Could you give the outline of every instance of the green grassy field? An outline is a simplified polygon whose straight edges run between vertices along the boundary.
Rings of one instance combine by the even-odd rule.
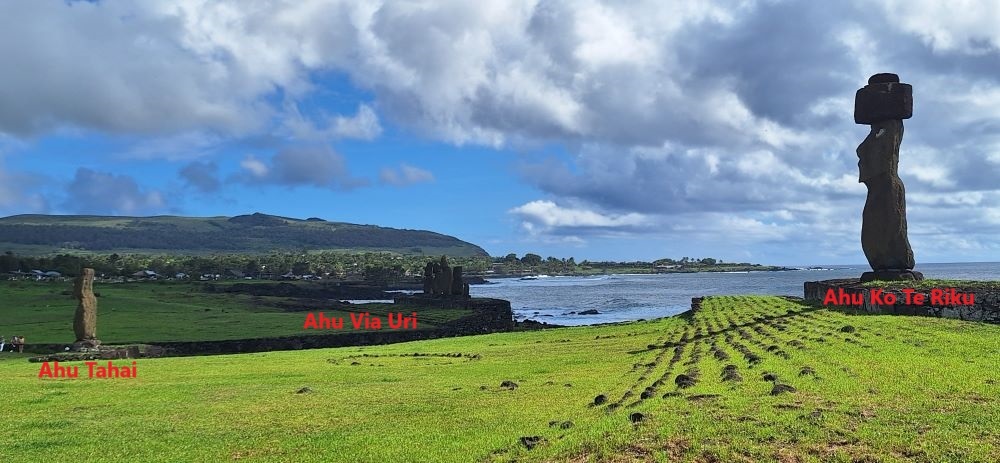
[[[307,312],[286,311],[281,305],[295,306],[297,300],[292,298],[204,292],[200,283],[142,282],[98,285],[98,336],[106,343],[186,341],[241,339],[319,334],[336,334],[336,330],[302,330]],[[25,336],[28,343],[73,343],[72,323],[77,302],[69,293],[72,282],[0,281],[0,334],[9,337],[15,335]],[[429,329],[470,314],[468,310],[415,308],[418,312],[418,329]],[[367,311],[376,316],[384,317],[387,312],[401,309],[390,304],[365,304],[352,307],[352,311]],[[349,324],[348,311],[331,309],[322,310],[327,317],[344,317]]]
[[[433,340],[381,346],[221,356],[139,360],[138,380],[38,379],[39,364],[0,361],[0,390],[5,403],[0,429],[0,457],[6,461],[459,461],[563,461],[1000,462],[1000,327],[943,319],[844,314],[774,297],[717,297],[708,299],[696,315],[643,322]],[[537,444],[529,451],[520,438],[538,436]],[[598,395],[607,396],[605,404],[592,405]],[[505,380],[517,383],[516,389],[500,387]]]

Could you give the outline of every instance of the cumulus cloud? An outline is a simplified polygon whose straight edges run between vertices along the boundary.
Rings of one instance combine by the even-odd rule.
[[[26,138],[67,126],[119,133],[170,135],[201,130],[233,136],[268,133],[277,126],[304,140],[379,137],[383,120],[442,142],[508,147],[559,145],[568,155],[522,163],[518,172],[559,210],[590,211],[605,219],[641,216],[650,222],[675,223],[714,213],[759,222],[760,240],[770,240],[772,224],[788,237],[815,244],[837,235],[845,217],[853,217],[863,203],[865,187],[856,183],[856,148],[867,130],[851,121],[852,94],[874,72],[895,71],[915,88],[914,118],[907,121],[900,168],[909,192],[918,195],[994,194],[1000,170],[1000,123],[995,109],[1000,103],[1000,9],[989,2],[942,6],[940,2],[887,0],[829,2],[696,0],[617,2],[586,0],[451,2],[358,2],[315,0],[259,2],[68,2],[51,1],[15,3],[0,19],[0,51],[10,72],[0,74],[0,132]],[[338,153],[312,149],[284,151],[269,160],[246,157],[241,178],[277,184],[346,187],[353,184]],[[297,108],[316,91],[315,74],[339,72],[371,98],[352,115],[301,114]],[[959,204],[958,224],[968,230],[981,230],[982,205]],[[911,231],[916,231],[945,206],[920,202],[913,205]],[[611,221],[593,231],[635,230],[635,224]],[[556,233],[565,227],[537,219],[526,221]],[[772,211],[784,211],[785,220],[768,221]],[[403,182],[406,173],[399,169],[387,177]],[[970,238],[985,246],[990,239]]]
[[[203,193],[210,193],[219,190],[221,183],[218,174],[218,167],[216,163],[195,161],[188,164],[180,170],[179,174],[188,186],[192,187]]]
[[[384,184],[401,187],[421,183],[434,182],[434,175],[429,171],[406,164],[401,164],[398,169],[388,168],[381,168],[379,175],[379,180]]]
[[[47,180],[37,175],[11,172],[5,169],[0,158],[0,215],[8,215],[24,213],[44,213],[49,211],[49,203],[43,195],[38,192],[38,187]]]
[[[316,122],[302,114],[294,104],[286,104],[287,116],[285,124],[295,138],[303,140],[323,141],[338,139],[347,139],[372,140],[377,138],[383,130],[378,117],[372,107],[366,104],[360,104],[355,115],[349,116],[340,115],[332,117],[325,117],[323,122]],[[322,127],[316,124],[325,124]]]
[[[327,146],[288,147],[274,155],[268,164],[252,155],[248,155],[241,162],[242,170],[234,179],[249,184],[274,184],[288,186],[312,186],[345,190],[367,185],[366,180],[352,177],[342,156]]]
[[[583,208],[560,206],[551,201],[543,200],[536,200],[511,209],[510,213],[515,214],[522,219],[522,225],[528,232],[539,233],[568,234],[600,230],[608,231],[612,230],[637,229],[648,225],[648,219],[641,214],[633,213],[618,215],[611,215]]]
[[[78,213],[87,214],[137,215],[157,213],[165,210],[167,205],[164,196],[158,190],[143,190],[131,176],[94,171],[86,168],[79,168],[66,190],[68,198],[64,205],[65,209]]]

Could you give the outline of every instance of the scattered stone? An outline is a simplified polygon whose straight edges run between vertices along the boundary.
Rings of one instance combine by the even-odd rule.
[[[774,396],[779,395],[785,393],[793,393],[797,391],[793,386],[785,384],[776,383],[771,390],[770,395]]]
[[[715,358],[721,361],[726,361],[730,359],[729,355],[724,351],[720,350],[715,350],[713,354]]]
[[[642,413],[639,412],[635,412],[629,415],[629,421],[634,424],[637,424],[643,421],[648,417]]]
[[[361,363],[356,361],[354,361],[349,365],[354,366],[361,365]]]
[[[602,313],[594,309],[588,309],[590,310],[586,310],[578,312],[578,315],[597,315]]]
[[[297,390],[296,394],[305,394],[312,393],[313,391],[310,387],[306,386],[307,387],[303,387],[298,390]]]
[[[812,367],[806,366],[800,370],[799,375],[800,376],[815,376],[816,374],[815,370]]]
[[[696,394],[688,397],[687,399],[691,401],[698,401],[703,400],[714,399],[722,396],[719,394]]]
[[[599,394],[601,395],[596,396],[593,401],[593,405],[598,406],[599,406],[607,402],[607,396],[603,394]]]
[[[846,333],[853,333],[857,330],[854,326],[850,325],[846,325],[841,328],[840,329],[841,332]]]
[[[489,389],[488,386],[484,385],[481,385],[479,389],[482,390],[487,390]]]
[[[774,373],[766,372],[762,375],[763,380],[767,381],[774,382],[778,380],[778,376]]]
[[[518,384],[512,381],[506,380],[500,384],[501,389],[514,390],[518,388]]]
[[[531,450],[538,445],[547,441],[541,436],[528,436],[520,438],[520,443],[529,450]]]
[[[563,421],[559,426],[559,428],[564,430],[572,428],[575,424],[571,421]]]
[[[559,421],[555,420],[550,420],[548,424],[549,427],[554,427],[558,425],[559,423]]]
[[[666,392],[662,397],[664,399],[672,397],[679,397],[683,394],[677,391]]]

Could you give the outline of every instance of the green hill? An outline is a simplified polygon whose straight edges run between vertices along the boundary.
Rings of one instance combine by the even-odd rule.
[[[683,316],[633,323],[461,337],[376,346],[203,357],[139,359],[137,379],[88,379],[85,365],[78,363],[81,379],[38,379],[41,366],[9,353],[0,362],[0,388],[6,419],[0,421],[0,450],[21,461],[45,461],[464,462],[606,461],[765,462],[1000,462],[1000,326],[931,318],[849,314],[775,297],[728,296],[707,298],[699,311]]]
[[[488,256],[482,248],[453,237],[429,231],[397,229],[375,226],[326,221],[318,218],[296,219],[255,213],[233,217],[191,217],[169,216],[139,217],[70,215],[19,215],[0,218],[0,250],[10,250],[22,255],[50,254],[55,252],[80,251],[101,253],[122,252],[140,252],[194,254],[221,253],[262,253],[274,251],[327,250],[362,251],[389,251],[411,254],[466,256]]]

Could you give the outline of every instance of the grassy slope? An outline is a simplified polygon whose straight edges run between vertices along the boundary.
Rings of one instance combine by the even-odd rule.
[[[208,357],[140,360],[138,380],[38,380],[38,364],[0,361],[0,393],[7,404],[0,425],[0,456],[26,461],[225,461],[583,461],[587,460],[780,461],[997,461],[1000,457],[1000,327],[948,320],[883,316],[850,316],[772,297],[720,297],[708,299],[694,319],[675,318],[620,325],[499,334],[370,347]],[[798,391],[771,397],[772,382],[762,379],[762,372],[771,372]],[[675,376],[697,368],[698,384],[677,390]],[[548,441],[530,451],[518,444],[519,437],[537,435]],[[720,373],[732,363],[744,380],[721,382]],[[606,394],[619,408],[588,406],[597,394]],[[649,417],[636,427],[628,422],[629,413],[642,412]],[[465,357],[403,356],[412,353],[457,353]],[[665,382],[643,401],[642,392],[662,377]],[[521,386],[511,392],[498,387],[506,379]],[[573,421],[570,428],[549,427],[550,421]],[[852,334],[839,331],[847,324],[857,328]],[[817,374],[799,376],[805,366]],[[295,394],[303,385],[314,392]]]
[[[256,297],[240,294],[204,293],[198,283],[159,283],[104,284],[100,286],[98,336],[106,343],[126,342],[189,341],[256,338],[310,334],[337,334],[337,330],[302,330],[307,312],[285,312],[277,304],[295,304],[295,299],[276,297]],[[22,282],[0,281],[0,336],[23,335],[29,343],[73,343],[72,320],[77,303],[71,296],[61,294],[71,288],[73,283],[57,282]],[[429,329],[451,320],[469,315],[472,311],[408,308],[403,312],[418,311],[418,329]],[[357,306],[357,311],[367,311],[384,319],[387,311],[401,311],[390,304],[365,304]],[[346,333],[356,331],[347,327],[350,322],[349,313],[342,310],[322,310],[326,317],[344,317]]]
[[[292,250],[360,252],[382,251],[414,254],[413,247],[422,249],[416,254],[463,256],[483,256],[488,255],[482,248],[449,236],[422,230],[401,230],[376,226],[338,222],[305,220],[257,214],[261,220],[273,220],[292,229],[312,230],[318,233],[340,231],[347,231],[361,237],[377,232],[398,232],[399,246],[386,246],[382,245],[333,247],[307,245],[292,239],[273,238],[252,240],[245,240],[247,249],[153,249],[126,247],[93,251],[86,249],[60,247],[63,243],[28,244],[14,240],[6,242],[4,236],[0,234],[0,249],[7,250],[23,255],[53,255],[64,252],[75,254],[87,253],[108,254],[115,252],[157,254],[169,251],[174,254],[204,255],[221,252],[269,253],[275,250]],[[130,230],[137,235],[153,230],[170,230],[170,234],[219,234],[221,229],[230,237],[242,237],[247,228],[253,228],[252,224],[231,222],[229,217],[220,216],[210,217],[159,216],[147,217],[25,214],[0,218],[0,232],[4,225],[28,225],[44,227],[72,226],[114,230]],[[435,244],[427,244],[426,239],[435,239]]]

